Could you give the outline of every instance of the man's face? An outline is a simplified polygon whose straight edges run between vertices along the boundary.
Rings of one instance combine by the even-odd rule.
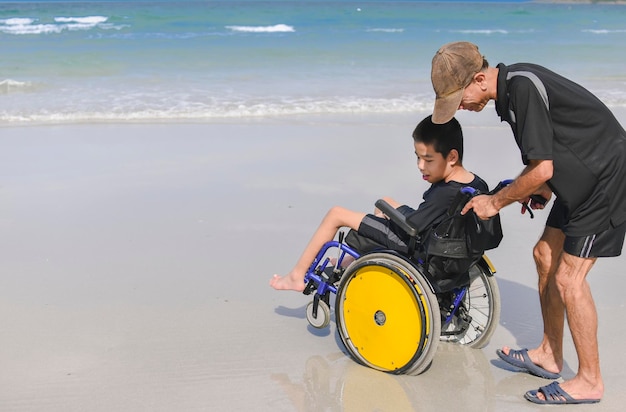
[[[489,101],[489,97],[485,90],[481,87],[482,83],[477,82],[475,78],[464,90],[462,99],[458,109],[473,111],[478,112],[482,111]]]
[[[440,152],[436,152],[433,145],[427,145],[421,142],[417,142],[415,145],[415,151],[417,158],[418,167],[423,176],[423,179],[431,183],[435,183],[445,179],[449,175],[451,168],[448,161],[443,156]]]

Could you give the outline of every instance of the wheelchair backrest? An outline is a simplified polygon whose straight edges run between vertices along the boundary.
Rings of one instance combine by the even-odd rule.
[[[469,186],[461,189],[448,209],[444,220],[430,230],[423,242],[427,261],[436,273],[431,273],[435,276],[442,275],[448,277],[465,273],[483,254],[487,250],[496,248],[500,243],[503,236],[499,214],[487,220],[481,220],[471,210],[464,215],[459,214],[470,198],[481,193]]]

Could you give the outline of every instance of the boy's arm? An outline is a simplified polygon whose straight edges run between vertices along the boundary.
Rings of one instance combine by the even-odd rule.
[[[393,207],[383,199],[379,199],[376,203],[377,209],[386,215],[385,217],[393,222],[401,228],[405,232],[410,236],[414,237],[418,234],[417,230],[408,223],[405,215],[400,212],[398,208]]]
[[[381,199],[383,200],[389,204],[393,209],[397,209],[401,204],[397,202],[397,201],[393,199],[388,197],[385,197]],[[375,215],[381,217],[386,217],[383,212],[379,209],[375,207],[374,214]]]
[[[421,233],[428,229],[441,220],[446,213],[449,207],[455,198],[461,186],[457,184],[446,183],[444,184],[435,184],[429,190],[424,193],[424,200],[414,212],[407,216],[409,223]]]

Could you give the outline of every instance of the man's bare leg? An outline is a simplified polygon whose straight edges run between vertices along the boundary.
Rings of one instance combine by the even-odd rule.
[[[538,287],[541,310],[544,324],[544,332],[541,344],[535,349],[528,350],[528,354],[532,362],[550,372],[559,373],[563,365],[563,357],[562,350],[565,310],[555,282],[555,276],[560,258],[565,237],[562,231],[556,228],[546,227],[542,236],[535,246],[533,253],[538,275]],[[510,347],[503,347],[502,351],[508,355]]]
[[[342,227],[348,227],[356,231],[366,213],[352,211],[339,206],[335,206],[329,210],[306,247],[303,253],[292,270],[285,276],[274,275],[270,280],[270,286],[278,290],[288,290],[303,291],[305,287],[304,280],[307,270],[324,244],[333,239],[338,229]]]
[[[577,374],[572,379],[560,384],[561,388],[575,399],[602,399],[604,388],[600,368],[599,354],[597,336],[597,312],[590,288],[586,278],[597,258],[583,258],[574,256],[563,252],[556,275],[556,281],[566,312],[569,327],[577,353],[579,366]]]

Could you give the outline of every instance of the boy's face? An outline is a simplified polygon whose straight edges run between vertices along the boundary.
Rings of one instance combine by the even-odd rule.
[[[452,162],[448,159],[452,156],[449,155],[447,160],[441,153],[436,152],[433,145],[427,145],[421,142],[417,142],[415,145],[415,151],[417,158],[418,167],[423,176],[423,179],[431,183],[436,183],[446,179],[450,174],[452,170]]]

